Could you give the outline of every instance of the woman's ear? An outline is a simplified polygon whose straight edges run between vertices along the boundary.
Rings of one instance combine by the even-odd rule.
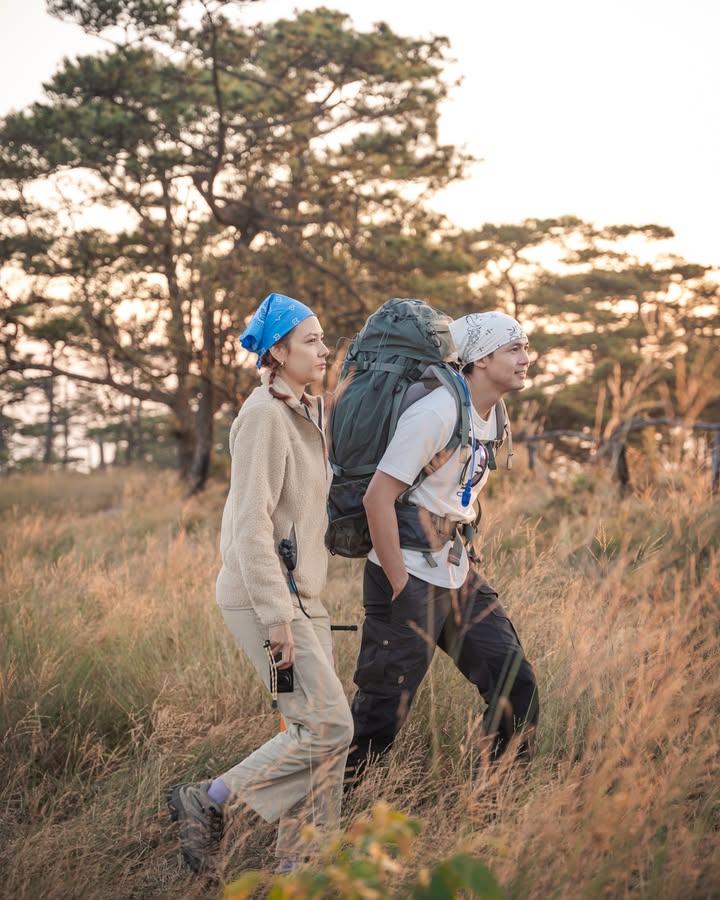
[[[280,367],[284,366],[285,362],[286,350],[282,345],[278,345],[280,346],[270,348],[269,352],[272,357],[275,361]]]

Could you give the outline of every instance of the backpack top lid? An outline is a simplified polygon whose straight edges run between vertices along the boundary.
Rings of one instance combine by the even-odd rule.
[[[423,376],[429,366],[442,364],[454,354],[454,345],[449,328],[452,318],[420,300],[395,298],[385,303],[367,319],[362,329],[352,339],[341,368],[336,391],[331,405],[329,419],[329,460],[335,476],[357,476],[373,472],[394,432],[406,389]]]
[[[395,298],[385,302],[379,309],[368,317],[363,327],[352,340],[341,369],[340,381],[349,374],[363,368],[365,363],[374,363],[375,371],[398,371],[394,368],[384,368],[391,356],[400,356],[410,363],[417,363],[404,368],[402,374],[407,374],[415,369],[419,370],[416,377],[430,364],[447,360],[455,354],[455,347],[450,331],[451,317],[433,308],[422,300],[406,298]],[[372,359],[363,354],[373,354]]]

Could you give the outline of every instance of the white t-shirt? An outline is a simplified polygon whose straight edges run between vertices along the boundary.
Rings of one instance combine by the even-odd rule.
[[[457,409],[455,400],[449,390],[443,385],[410,406],[400,418],[395,433],[377,467],[380,471],[411,485],[424,467],[449,441],[457,423]],[[460,446],[444,465],[428,476],[410,493],[409,502],[425,507],[433,513],[463,522],[472,522],[475,517],[474,502],[488,479],[487,456],[479,442],[493,440],[498,436],[494,408],[486,421],[471,407],[472,422],[471,437],[475,439],[475,472],[483,475],[471,489],[470,503],[465,508],[461,501],[464,486],[470,474],[472,452],[469,446]],[[447,558],[454,542],[450,541],[440,550],[432,554],[438,567],[431,567],[421,551],[401,549],[407,572],[431,584],[447,588],[459,588],[466,580],[469,564],[464,547],[459,565],[450,564]],[[367,556],[373,563],[380,564],[374,549]]]

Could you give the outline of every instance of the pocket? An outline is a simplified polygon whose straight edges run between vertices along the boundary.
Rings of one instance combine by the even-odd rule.
[[[511,620],[500,601],[496,592],[487,585],[488,590],[479,590],[476,594],[472,612],[473,621],[485,629],[488,633],[493,635],[492,640],[494,644],[507,650],[511,650],[516,647],[521,648],[519,636]]]
[[[370,476],[359,479],[349,479],[333,478],[327,500],[328,526],[325,537],[326,547],[331,553],[350,558],[358,558],[368,555],[372,546],[363,501],[364,495],[370,480]]]
[[[470,574],[466,582],[469,591],[475,594],[480,594],[488,597],[498,599],[499,595],[498,591],[489,584],[482,574],[478,563],[474,563],[470,569]]]
[[[325,536],[325,546],[333,554],[348,558],[360,558],[368,555],[372,547],[365,511],[333,519],[331,514]]]
[[[382,621],[373,617],[367,617],[364,622],[362,643],[358,659],[354,680],[357,686],[362,690],[391,695],[406,690],[416,657],[420,651],[417,661],[422,664],[425,644],[407,627]]]
[[[412,582],[413,576],[408,575],[408,579],[400,592],[392,599],[392,603],[398,603],[398,601],[405,599],[409,591],[412,587]]]

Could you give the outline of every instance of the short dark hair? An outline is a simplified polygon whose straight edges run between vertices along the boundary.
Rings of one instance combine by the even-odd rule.
[[[461,372],[464,375],[470,375],[473,370],[475,361],[466,364],[462,367]],[[494,351],[487,354],[482,359],[491,358],[494,356]]]

